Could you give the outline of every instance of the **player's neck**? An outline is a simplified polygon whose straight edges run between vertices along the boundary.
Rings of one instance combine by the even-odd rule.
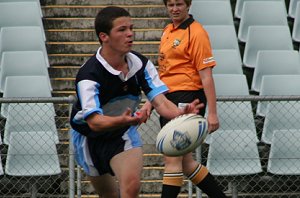
[[[101,49],[100,54],[109,64],[110,65],[115,69],[119,71],[123,71],[121,72],[126,73],[128,72],[128,65],[126,59],[126,54],[121,54],[113,52],[106,50],[102,50]]]

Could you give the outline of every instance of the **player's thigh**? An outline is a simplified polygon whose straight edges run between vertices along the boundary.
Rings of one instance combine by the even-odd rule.
[[[130,149],[126,151],[120,153],[116,155],[111,159],[110,164],[112,168],[120,183],[121,184],[122,182],[126,182],[131,179],[140,179],[143,165],[142,156],[142,150],[141,146],[136,148]]]
[[[118,198],[119,196],[119,192],[118,185],[117,185],[115,177],[114,177],[109,174],[104,174],[106,175],[98,176],[88,176],[88,178],[91,182],[97,193],[101,196],[105,197]]]

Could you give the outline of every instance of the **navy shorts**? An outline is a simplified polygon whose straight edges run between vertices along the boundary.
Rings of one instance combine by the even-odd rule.
[[[196,99],[199,99],[201,103],[203,103],[205,106],[204,108],[200,109],[199,114],[200,115],[204,116],[205,114],[205,110],[206,104],[207,102],[204,91],[202,88],[201,90],[195,91],[178,91],[166,94],[166,97],[176,105],[179,106],[179,103],[190,103]],[[159,122],[160,120],[160,126],[162,127],[167,123],[171,120],[169,120],[164,118],[160,116]]]
[[[83,168],[85,173],[90,176],[99,176],[108,173],[114,176],[114,173],[110,165],[110,160],[116,155],[124,151],[134,148],[141,147],[142,143],[141,139],[136,127],[132,126],[123,134],[119,136],[113,138],[93,137],[87,137],[81,134],[74,130],[71,131],[71,135],[72,141],[74,147],[75,157],[78,164]]]

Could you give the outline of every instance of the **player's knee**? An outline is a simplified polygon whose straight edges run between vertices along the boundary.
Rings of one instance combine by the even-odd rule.
[[[136,197],[139,193],[141,184],[140,179],[140,178],[135,177],[137,178],[131,178],[131,180],[127,182],[127,183],[124,188],[124,193],[128,195],[130,196],[128,197]]]

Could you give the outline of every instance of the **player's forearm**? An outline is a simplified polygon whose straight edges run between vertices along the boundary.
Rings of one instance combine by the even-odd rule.
[[[158,113],[159,114],[165,118],[168,119],[172,119],[182,114],[183,114],[183,110],[179,109],[175,104],[170,101],[163,95],[160,95],[156,97],[155,98],[152,102],[153,107],[155,108]]]
[[[123,127],[127,125],[125,120],[123,116],[114,116],[114,117],[96,114],[92,114],[87,120],[87,122],[91,130],[95,132],[101,132],[110,131]]]

